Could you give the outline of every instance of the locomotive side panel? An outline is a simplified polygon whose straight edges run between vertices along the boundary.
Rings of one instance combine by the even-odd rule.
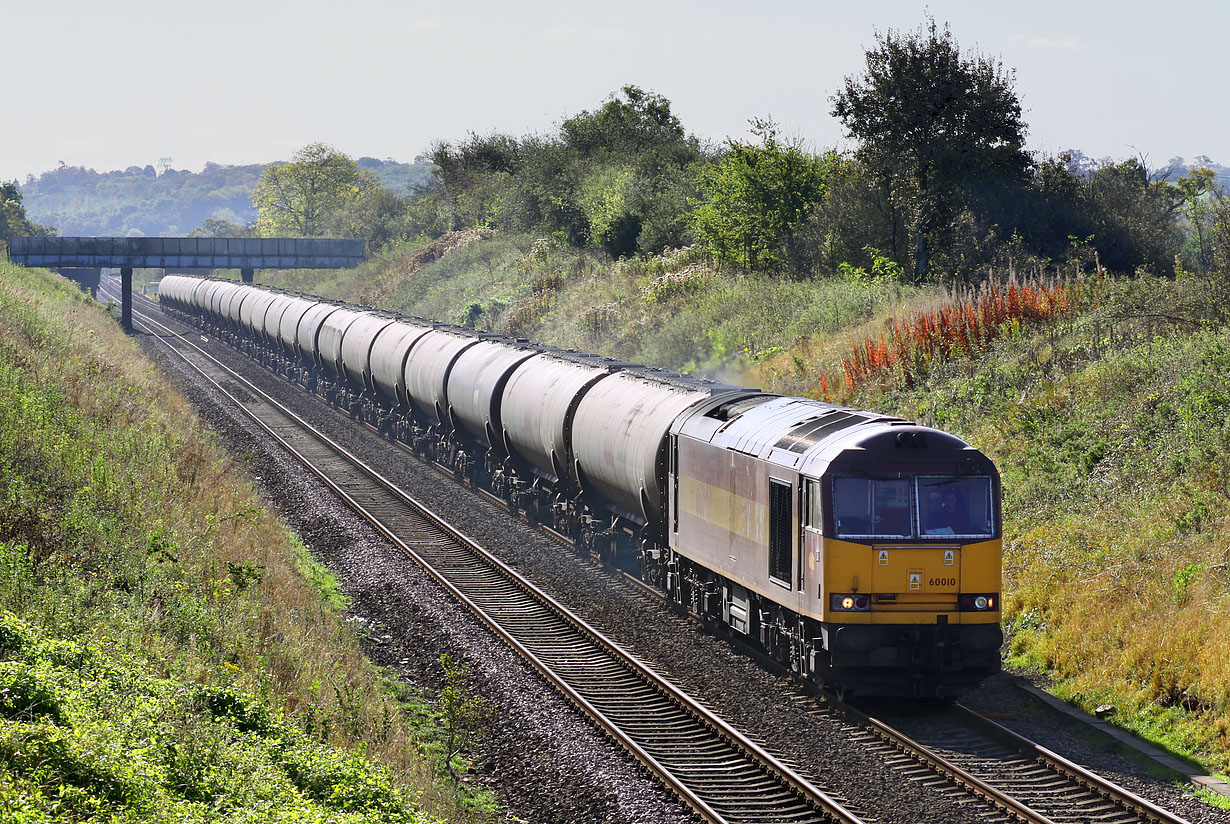
[[[682,556],[715,571],[772,602],[784,604],[799,613],[819,618],[804,590],[812,577],[800,565],[798,476],[789,469],[682,435],[676,442],[676,491],[672,520],[672,547]]]

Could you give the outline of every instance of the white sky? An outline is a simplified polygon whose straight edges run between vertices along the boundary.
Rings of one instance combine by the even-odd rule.
[[[436,140],[462,138],[470,131],[548,132],[564,117],[595,107],[620,86],[633,83],[666,96],[688,130],[714,140],[746,135],[748,118],[769,116],[816,148],[847,145],[829,102],[847,75],[860,73],[877,29],[917,29],[928,9],[940,24],[948,22],[961,48],[991,54],[1016,71],[1031,148],[1050,152],[1076,146],[1092,157],[1143,155],[1156,167],[1175,155],[1230,164],[1230,110],[1224,98],[1230,6],[1225,0],[1153,2],[938,0],[908,2],[671,0],[469,2],[265,0],[0,0],[0,51],[5,67],[0,117],[0,179],[24,179],[64,163],[105,171],[172,158],[174,168],[199,170],[206,161],[239,165],[285,159],[306,143],[326,142],[349,154],[409,161]]]

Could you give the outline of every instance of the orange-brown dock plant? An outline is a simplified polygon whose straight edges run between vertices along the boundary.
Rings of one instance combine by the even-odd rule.
[[[842,360],[839,376],[821,375],[819,384],[813,391],[817,397],[828,400],[869,382],[901,381],[904,385],[911,385],[932,361],[975,356],[984,353],[991,341],[1020,329],[1023,324],[1045,321],[1069,314],[1075,307],[1077,290],[1063,282],[1019,284],[1011,281],[1003,284],[987,283],[977,290],[951,294],[946,305],[938,309],[894,319],[885,333],[856,343]]]

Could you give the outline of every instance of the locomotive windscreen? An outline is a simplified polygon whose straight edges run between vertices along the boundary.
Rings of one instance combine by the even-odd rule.
[[[852,538],[893,538],[948,537],[986,538],[994,535],[994,516],[992,483],[989,477],[920,476],[915,478],[881,479],[838,477],[833,479],[833,517],[837,537]]]

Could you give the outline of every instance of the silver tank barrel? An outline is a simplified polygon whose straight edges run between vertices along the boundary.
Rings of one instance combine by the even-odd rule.
[[[576,412],[571,442],[582,488],[608,500],[622,513],[656,526],[661,525],[661,488],[666,475],[668,430],[678,416],[691,406],[714,395],[726,392],[748,394],[749,390],[715,382],[681,376],[666,370],[642,369],[623,371],[597,384],[581,400]]]
[[[405,371],[409,353],[419,338],[430,332],[432,328],[430,324],[409,319],[399,319],[382,330],[372,345],[370,356],[371,379],[376,390],[390,400],[405,408],[410,408],[410,401],[406,390]]]
[[[501,405],[503,436],[508,451],[553,480],[561,480],[576,488],[577,479],[573,471],[569,441],[573,416],[580,399],[593,385],[630,364],[601,356],[570,352],[549,352],[529,358],[516,368],[506,384]]]
[[[487,445],[507,455],[501,419],[502,399],[507,382],[518,365],[540,352],[542,348],[511,339],[493,339],[481,341],[461,352],[455,361],[448,377],[448,394],[449,410],[452,426],[466,431]]]
[[[437,421],[448,423],[447,377],[455,359],[463,350],[477,343],[481,339],[472,333],[449,327],[436,327],[420,338],[410,350],[405,367],[405,384],[412,405],[422,413]]]

